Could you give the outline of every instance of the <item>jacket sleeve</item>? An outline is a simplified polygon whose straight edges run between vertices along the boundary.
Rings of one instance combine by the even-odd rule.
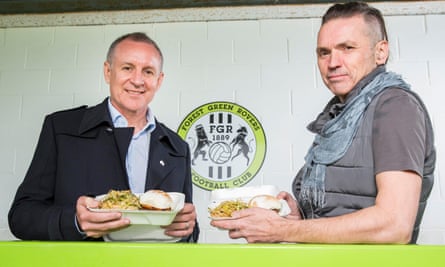
[[[18,188],[16,195],[8,215],[9,226],[12,232],[17,238],[25,240],[81,240],[82,236],[75,227],[75,202],[68,206],[58,205],[54,205],[54,190],[57,177],[57,149],[56,136],[53,123],[50,114],[45,119],[31,164],[22,183]]]

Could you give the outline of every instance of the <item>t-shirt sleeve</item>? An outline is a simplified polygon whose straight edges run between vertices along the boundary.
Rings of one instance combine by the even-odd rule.
[[[413,171],[422,176],[424,163],[426,141],[425,112],[415,97],[409,93],[399,89],[389,89],[378,99],[373,124],[373,142],[375,174],[386,171]]]

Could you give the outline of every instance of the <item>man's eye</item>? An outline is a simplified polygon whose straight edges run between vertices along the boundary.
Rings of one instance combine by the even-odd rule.
[[[318,50],[318,56],[320,57],[324,57],[328,55],[329,55],[329,51],[324,50],[320,50],[319,52]]]
[[[128,66],[124,66],[123,68],[122,66],[122,70],[127,71],[131,70],[132,69]]]

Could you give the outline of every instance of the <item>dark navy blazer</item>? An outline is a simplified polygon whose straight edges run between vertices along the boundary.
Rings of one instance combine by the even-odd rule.
[[[126,153],[133,134],[133,128],[114,128],[108,110],[108,99],[105,99],[102,103],[90,108],[86,106],[54,113],[46,116],[33,159],[23,182],[19,187],[8,216],[10,229],[17,238],[28,240],[82,240],[82,235],[78,232],[74,221],[76,200],[83,195],[94,196],[107,193],[111,189],[120,190],[129,189],[128,179],[125,164]],[[192,190],[189,146],[176,133],[169,129],[161,123],[156,122],[156,128],[151,134],[148,168],[146,180],[146,189],[159,189],[169,192],[183,192],[186,197],[185,201],[192,203]],[[196,227],[190,241],[196,241],[200,230]]]

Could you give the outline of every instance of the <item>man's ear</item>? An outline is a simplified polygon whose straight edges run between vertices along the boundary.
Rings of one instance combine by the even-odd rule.
[[[111,66],[109,62],[105,60],[103,70],[105,82],[106,80],[107,84],[109,84],[111,72]]]
[[[164,78],[164,72],[161,71],[158,77],[157,87],[156,88],[156,92],[159,90],[163,82]]]
[[[384,40],[377,42],[375,49],[375,56],[376,64],[378,65],[382,65],[386,63],[389,56],[389,48],[388,41]]]

